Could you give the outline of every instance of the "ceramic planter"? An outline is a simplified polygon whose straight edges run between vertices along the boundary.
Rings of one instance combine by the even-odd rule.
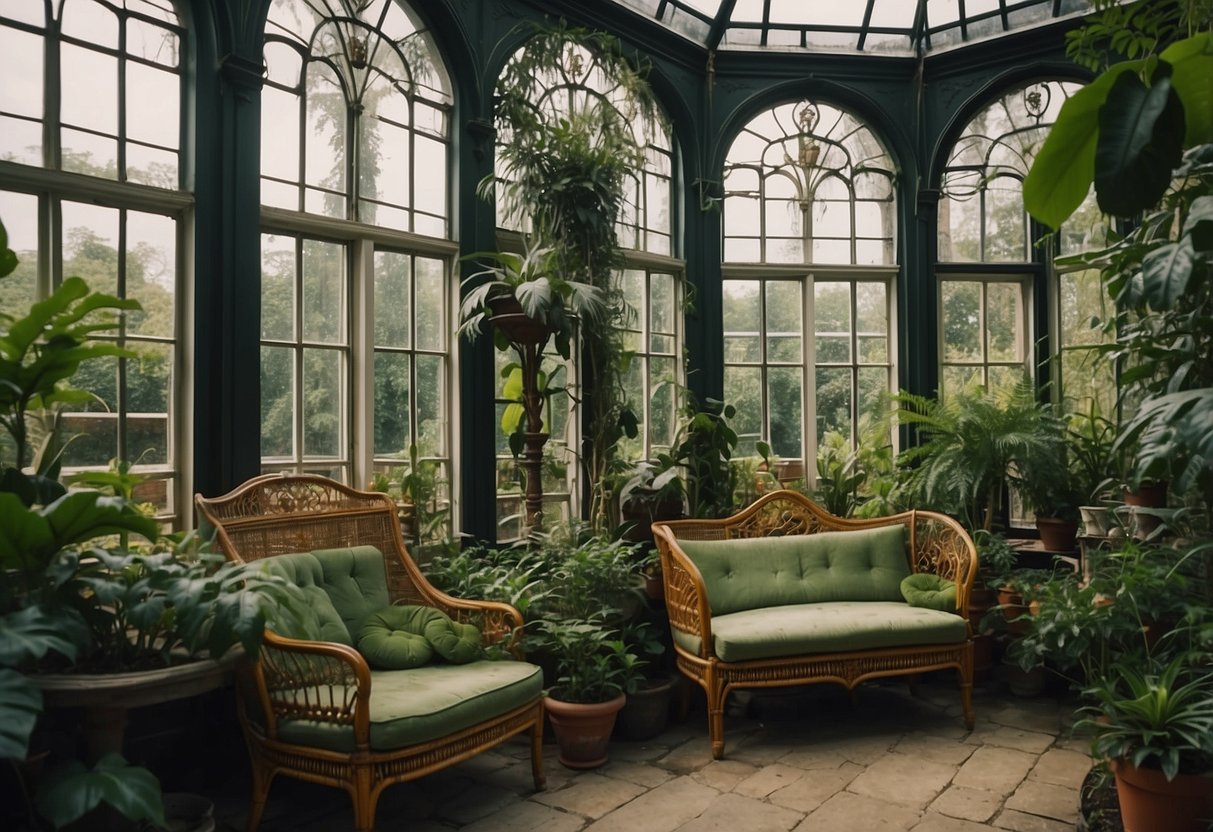
[[[1079,509],[1083,524],[1083,533],[1085,537],[1102,538],[1107,538],[1114,524],[1111,509],[1106,506],[1080,506]]]
[[[1114,759],[1109,762],[1115,776],[1124,832],[1205,832],[1213,815],[1213,774],[1179,774],[1169,782],[1160,770],[1136,767],[1124,759]]]
[[[1167,504],[1168,483],[1159,483],[1143,484],[1134,491],[1124,490],[1124,500],[1126,505],[1134,507],[1132,512],[1134,532],[1134,536],[1139,539],[1147,539],[1161,524],[1161,518],[1135,510],[1139,508],[1164,508]]]
[[[561,764],[571,769],[589,769],[599,767],[608,761],[607,749],[617,715],[624,705],[627,697],[621,694],[614,699],[599,703],[573,703],[560,700],[548,695],[544,700],[544,705],[552,725],[559,749],[558,759]]]
[[[500,295],[489,300],[488,304],[492,312],[489,321],[502,332],[511,343],[526,345],[540,345],[545,343],[553,331],[547,324],[526,315],[519,301],[512,295]]]
[[[672,675],[664,678],[650,681],[646,685],[627,695],[626,703],[618,715],[618,726],[620,735],[627,740],[646,740],[658,736],[666,727],[668,723],[670,705],[676,679]]]

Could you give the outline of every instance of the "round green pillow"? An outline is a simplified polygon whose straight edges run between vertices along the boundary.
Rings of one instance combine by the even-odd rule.
[[[433,618],[425,624],[424,634],[435,651],[448,662],[459,664],[468,663],[484,657],[481,639],[481,633],[475,626],[454,621],[441,612],[434,610],[440,618]]]
[[[369,664],[377,669],[395,670],[419,667],[429,662],[433,655],[433,647],[424,635],[424,627],[428,620],[428,612],[442,613],[429,607],[409,606],[392,606],[368,617],[359,629],[356,645]]]
[[[957,608],[957,590],[954,582],[929,573],[910,574],[900,582],[901,594],[910,605],[949,612],[955,612]]]

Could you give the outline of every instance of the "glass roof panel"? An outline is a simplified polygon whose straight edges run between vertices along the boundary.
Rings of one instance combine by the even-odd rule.
[[[731,0],[612,0],[618,4],[712,50],[765,48],[843,51],[889,55],[914,55],[954,47],[1090,12],[1093,0]]]

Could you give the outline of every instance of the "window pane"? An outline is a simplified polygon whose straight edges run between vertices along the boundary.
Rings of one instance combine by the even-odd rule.
[[[766,322],[768,362],[803,362],[801,339],[802,324],[801,283],[792,281],[766,282]]]
[[[986,251],[984,259],[988,262],[1022,262],[1028,259],[1026,244],[1026,223],[1022,200],[1022,193],[1019,181],[1010,177],[1000,177],[986,189]]]
[[[814,313],[816,340],[816,359],[818,363],[842,363],[851,361],[851,295],[850,284],[820,282],[815,285],[814,300]]]
[[[345,166],[345,119],[344,96],[341,85],[332,71],[320,64],[309,64],[307,75],[309,93],[307,99],[306,158],[306,184],[343,193],[346,187]],[[345,200],[333,193],[322,197],[321,204],[309,210],[331,216],[345,216]]]
[[[296,249],[294,238],[262,234],[261,328],[263,338],[278,340],[294,339],[295,325]]]
[[[127,313],[127,333],[131,335],[159,336],[165,338],[174,337],[176,309],[176,222],[168,217],[129,210],[127,214],[126,264],[126,296],[138,300],[143,311]]]
[[[63,34],[111,48],[118,48],[118,18],[103,5],[93,0],[66,0],[63,6],[61,17],[61,27]]]
[[[649,404],[649,416],[648,427],[651,446],[665,450],[671,447],[678,422],[676,389],[677,371],[677,361],[672,358],[651,358],[650,363],[650,381],[652,388]]]
[[[739,437],[735,456],[747,456],[755,454],[755,442],[762,438],[763,420],[763,390],[761,369],[757,367],[741,367],[725,366],[724,371],[724,382],[725,400],[736,408],[736,415],[732,422],[732,427]]]
[[[850,368],[826,368],[818,367],[816,371],[816,417],[817,439],[819,445],[824,444],[827,433],[833,432],[842,435],[849,442],[851,434],[852,392],[852,372]]]
[[[948,281],[941,284],[944,358],[949,361],[982,361],[981,309],[981,285],[977,283]]]
[[[130,138],[170,148],[177,148],[180,128],[178,105],[180,86],[179,76],[173,72],[152,68],[133,61],[128,61],[125,66],[126,76],[126,135]]]
[[[858,372],[858,388],[859,400],[856,408],[859,420],[859,432],[860,439],[882,419],[888,408],[886,397],[890,390],[889,370],[883,367],[859,367]]]
[[[449,330],[446,304],[447,292],[446,269],[444,261],[417,256],[414,261],[416,287],[416,336],[418,349],[440,351],[447,350]]]
[[[300,179],[299,160],[299,96],[267,85],[262,89],[261,170],[264,175],[272,176],[291,182],[296,182]]]
[[[944,366],[942,372],[942,395],[946,397],[960,391],[973,384],[983,384],[982,367]]]
[[[391,252],[377,251],[374,256],[375,284],[374,341],[376,345],[408,348],[411,344],[411,326],[412,316],[410,292],[411,273],[411,258],[407,255]]]
[[[303,240],[303,277],[302,281],[303,305],[303,340],[322,343],[343,343],[345,330],[345,299],[347,291],[345,277],[345,246],[314,240]]]
[[[988,353],[990,361],[1019,361],[1023,359],[1023,346],[1022,327],[1024,320],[1024,313],[1021,287],[1017,284],[993,283],[987,285],[987,311]]]
[[[435,456],[444,455],[446,450],[444,417],[447,411],[445,399],[445,360],[442,356],[420,355],[416,357],[417,371],[416,411],[417,415],[417,442],[420,453],[424,456]]]
[[[43,115],[43,37],[6,26],[0,25],[0,54],[5,55],[6,79],[0,86],[0,111],[41,119]],[[8,150],[8,140],[0,140],[0,154]]]
[[[61,86],[61,117],[66,124],[116,135],[118,126],[118,62],[114,57],[64,42],[61,46],[62,77],[72,81]]]
[[[770,443],[773,454],[787,458],[799,458],[802,454],[802,413],[803,391],[802,371],[800,367],[773,367],[768,370],[768,392],[770,412]]]
[[[172,384],[173,348],[166,344],[135,343],[128,345],[135,354],[134,358],[126,359],[127,436],[125,442],[125,457],[129,460],[138,460],[146,464],[166,464],[170,459],[170,424]]]
[[[114,209],[80,203],[64,202],[62,208],[64,235],[62,242],[64,275],[82,277],[92,290],[114,294],[118,294],[118,264],[119,212]]]
[[[374,442],[373,453],[376,458],[394,457],[407,460],[410,441],[410,359],[407,354],[376,351],[373,358],[374,410],[373,417]]]
[[[759,362],[762,357],[760,336],[761,311],[759,289],[761,284],[756,281],[741,281],[725,280],[723,284],[724,346],[726,362]]]
[[[38,243],[37,234],[38,212],[38,199],[31,195],[4,191],[0,191],[0,221],[3,221],[8,238],[8,245],[18,258],[16,270],[0,281],[0,308],[11,314],[18,314],[30,307],[35,299],[38,265]]]
[[[165,28],[134,18],[127,18],[126,23],[127,39],[126,44],[128,53],[168,67],[177,67],[180,59],[180,43],[176,34]]]
[[[261,352],[261,450],[263,457],[285,457],[290,458],[294,456],[294,408],[295,400],[293,351],[289,349],[263,346]]]
[[[303,387],[302,396],[303,418],[303,453],[305,457],[327,456],[334,457],[341,455],[343,419],[342,412],[344,379],[342,354],[336,350],[318,349],[304,349],[302,353],[303,367]]]

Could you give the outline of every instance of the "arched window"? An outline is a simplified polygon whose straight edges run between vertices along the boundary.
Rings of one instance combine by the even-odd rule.
[[[1064,101],[1081,85],[1050,80],[1034,82],[1011,90],[984,108],[968,123],[952,149],[943,174],[938,233],[939,266],[941,385],[943,393],[974,383],[993,387],[1014,383],[1034,372],[1031,346],[1040,335],[1033,330],[1031,310],[1050,301],[1036,292],[1044,284],[1051,294],[1052,351],[1060,351],[1062,381],[1070,376],[1073,395],[1091,395],[1099,385],[1091,385],[1090,355],[1070,348],[1099,340],[1086,323],[1099,308],[1102,295],[1096,270],[1052,271],[1051,255],[1077,251],[1097,244],[1105,225],[1093,198],[1089,198],[1057,237],[1049,240],[1030,220],[1023,207],[1022,183]],[[1043,273],[1050,278],[1041,284],[1033,280]]]
[[[134,463],[134,471],[148,477],[135,496],[150,503],[164,521],[179,527],[192,485],[180,477],[188,439],[179,407],[188,383],[179,341],[184,310],[180,259],[185,231],[182,218],[192,199],[181,187],[183,29],[169,0],[26,0],[0,4],[0,53],[5,56],[5,80],[0,85],[0,212],[21,262],[18,272],[0,283],[0,308],[21,311],[72,275],[83,277],[91,289],[139,300],[143,311],[127,314],[117,333],[104,335],[132,353],[131,357],[105,359],[84,365],[72,383],[97,395],[92,403],[64,407],[60,428],[64,436],[79,436],[66,449],[63,472],[107,466],[112,458]],[[60,172],[83,175],[67,182]]]
[[[726,401],[736,406],[740,455],[755,454],[755,442],[767,441],[789,479],[803,475],[821,449],[845,450],[858,444],[879,419],[881,396],[892,386],[895,253],[894,172],[891,158],[871,129],[851,113],[819,101],[803,100],[781,104],[756,116],[737,135],[727,153],[724,174],[723,235],[724,386]]]
[[[450,399],[451,263],[458,248],[449,240],[450,85],[432,41],[411,10],[395,0],[273,0],[267,24],[265,46],[267,78],[262,94],[262,451],[265,470],[314,471],[361,484],[374,480],[395,490],[407,472],[438,488],[437,510],[446,511],[449,496],[451,403]]]
[[[562,59],[551,67],[534,73],[525,93],[540,117],[555,125],[598,107],[612,108],[629,128],[637,146],[643,147],[643,161],[624,181],[625,195],[615,224],[624,263],[615,276],[620,299],[627,307],[623,320],[624,349],[631,354],[623,391],[640,424],[637,439],[622,438],[616,449],[617,456],[631,460],[651,458],[672,443],[677,420],[676,385],[680,378],[681,332],[681,283],[685,263],[678,257],[673,210],[676,181],[676,155],[669,128],[658,118],[649,118],[629,85],[636,77],[618,78],[602,55],[571,40],[561,50]],[[566,517],[575,507],[579,469],[574,452],[580,436],[579,392],[550,398],[549,423],[552,438],[545,445],[544,501]],[[512,537],[520,531],[520,482],[504,431],[498,434],[498,512],[501,537]],[[503,248],[518,245],[514,235],[532,230],[525,208],[498,197],[497,218]],[[576,366],[563,366],[553,351],[548,360],[549,388],[580,385]],[[509,181],[510,171],[498,153],[496,167],[498,179]],[[499,145],[510,140],[509,125],[497,124]],[[499,372],[511,362],[509,353],[497,353]],[[525,45],[510,61],[524,60]],[[507,406],[499,402],[499,417]]]

